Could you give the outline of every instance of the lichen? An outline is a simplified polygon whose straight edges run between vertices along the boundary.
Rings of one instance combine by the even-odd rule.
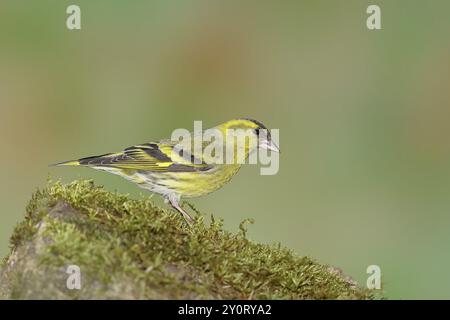
[[[14,266],[10,265],[14,255],[5,260],[0,281],[9,281],[8,296],[16,298],[121,298],[144,299],[152,298],[223,299],[365,299],[373,297],[369,291],[359,287],[353,282],[329,266],[321,264],[308,257],[302,257],[279,245],[260,244],[250,240],[246,235],[246,225],[251,220],[244,220],[237,234],[223,230],[223,220],[212,217],[208,223],[200,214],[192,227],[187,226],[177,212],[155,206],[150,198],[131,199],[127,196],[107,191],[90,181],[82,180],[65,185],[59,182],[49,182],[45,189],[35,192],[27,208],[25,219],[16,227],[11,239],[11,252],[24,255],[19,259],[34,260],[32,266],[18,263]],[[69,265],[78,265],[84,278],[81,290],[69,290],[64,286],[65,268]],[[28,288],[33,281],[39,283],[36,290]]]

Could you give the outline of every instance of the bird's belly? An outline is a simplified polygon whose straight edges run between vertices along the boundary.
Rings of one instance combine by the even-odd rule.
[[[163,177],[159,177],[153,174],[142,172],[138,172],[134,170],[126,170],[114,168],[97,167],[96,169],[119,175],[129,181],[137,184],[142,188],[147,190],[164,196],[174,192],[169,188],[167,187],[164,181]]]
[[[166,194],[175,193],[186,198],[202,196],[217,190],[227,183],[238,171],[240,167],[239,165],[221,165],[207,171],[183,172],[165,172],[161,173],[155,172],[143,172],[137,173],[143,182],[140,186],[153,192],[161,194]]]

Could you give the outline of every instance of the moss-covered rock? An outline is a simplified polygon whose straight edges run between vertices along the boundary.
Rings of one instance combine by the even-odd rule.
[[[299,257],[283,247],[256,243],[246,238],[244,223],[239,233],[235,234],[223,230],[221,221],[213,219],[207,224],[200,215],[194,227],[188,227],[178,213],[154,206],[150,199],[134,200],[124,195],[109,192],[89,181],[77,181],[67,185],[49,182],[46,188],[35,193],[27,208],[26,217],[16,228],[11,238],[11,254],[3,260],[0,272],[0,298],[25,299],[33,298],[86,299],[94,298],[143,299],[283,299],[360,299],[371,298],[370,293],[332,267],[320,264],[307,257]],[[81,273],[81,289],[69,290],[65,284],[69,276],[66,272],[69,265],[79,266]]]

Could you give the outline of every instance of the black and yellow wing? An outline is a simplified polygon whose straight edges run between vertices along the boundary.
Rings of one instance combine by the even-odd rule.
[[[186,152],[179,152],[176,148],[176,143],[171,141],[156,143],[148,143],[137,145],[127,148],[121,152],[83,158],[78,160],[69,161],[56,164],[56,166],[84,166],[102,168],[111,168],[148,171],[167,172],[181,172],[204,171],[209,170],[211,166],[198,159],[194,156]]]

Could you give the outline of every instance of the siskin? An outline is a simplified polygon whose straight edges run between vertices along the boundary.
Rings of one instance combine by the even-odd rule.
[[[218,163],[211,159],[215,157],[205,155],[204,151],[205,145],[198,151],[193,148],[177,150],[180,141],[164,140],[131,146],[120,152],[89,157],[55,164],[55,166],[83,166],[116,174],[135,183],[142,188],[162,196],[166,203],[170,203],[173,208],[180,212],[189,225],[195,221],[179,204],[181,198],[189,198],[202,196],[210,193],[224,186],[240,169],[242,162],[237,159],[240,150],[243,158],[246,159],[259,148],[279,152],[279,147],[272,141],[270,133],[261,122],[250,119],[234,119],[212,128],[226,137],[231,128],[238,134],[248,135],[243,147],[239,149],[233,145],[232,161]],[[224,139],[224,145],[231,140]],[[256,143],[251,144],[250,139]],[[232,138],[235,144],[236,139]]]

